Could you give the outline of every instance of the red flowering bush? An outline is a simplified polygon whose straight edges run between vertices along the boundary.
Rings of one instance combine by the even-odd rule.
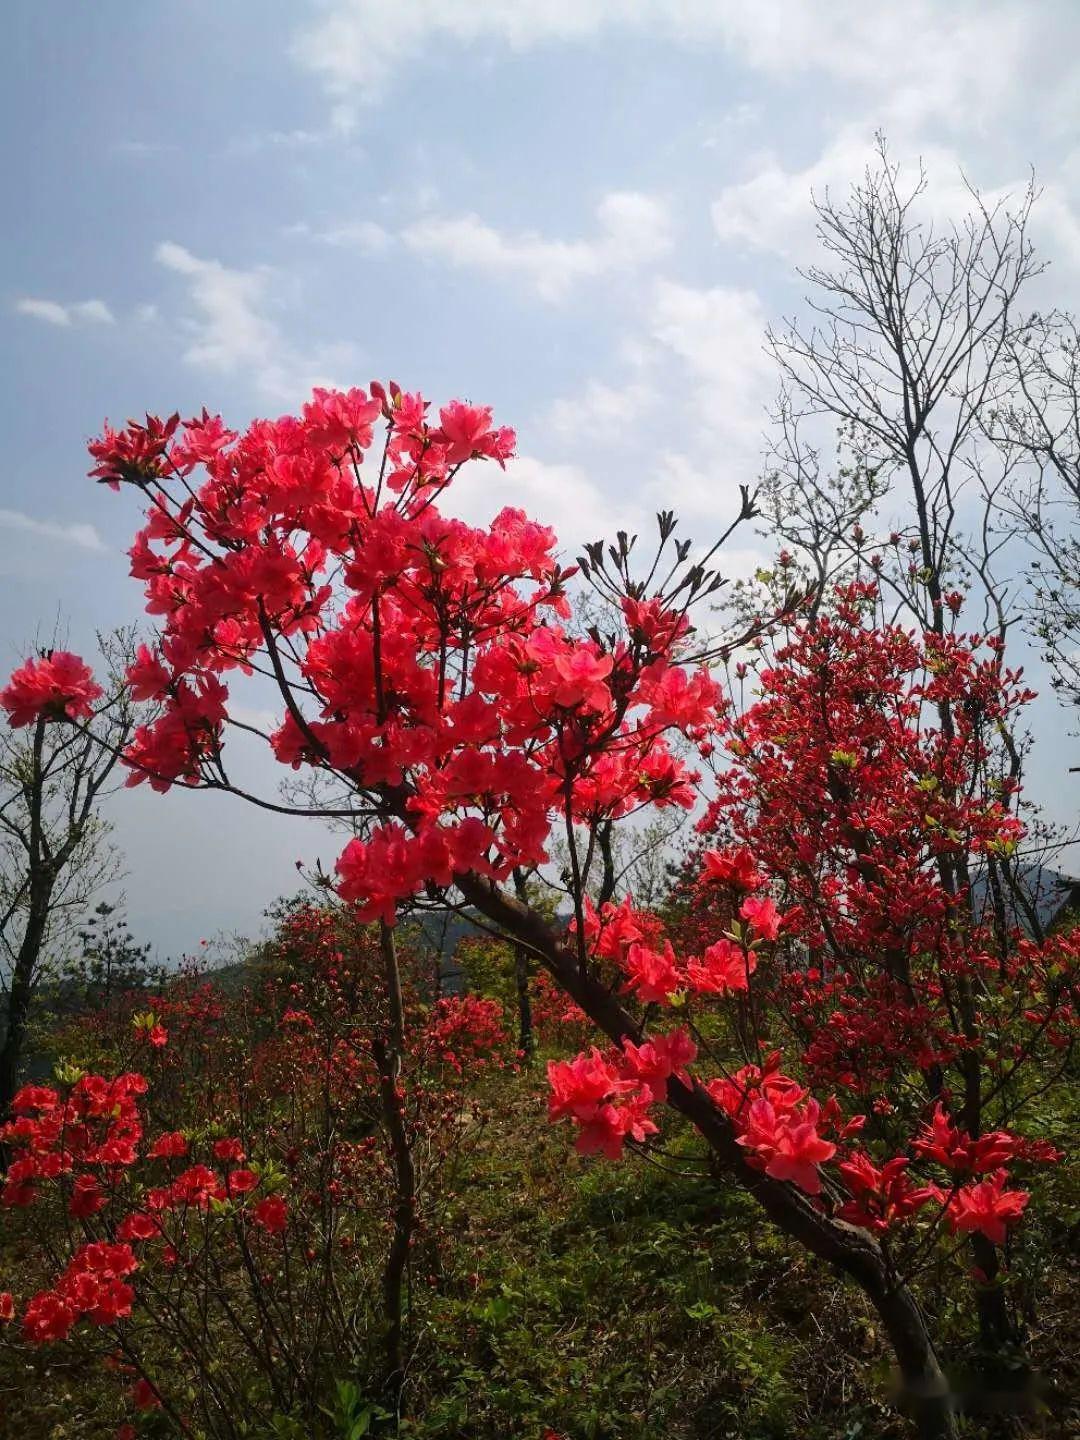
[[[1005,663],[1000,642],[962,635],[918,634],[872,625],[873,588],[855,586],[840,593],[834,613],[796,631],[760,674],[760,698],[729,722],[715,798],[700,828],[723,842],[691,865],[677,935],[687,949],[706,945],[718,920],[728,925],[715,989],[732,997],[729,1039],[756,1068],[763,1048],[783,1044],[785,1063],[843,1112],[849,1143],[819,1154],[844,1184],[832,1202],[842,1219],[892,1237],[892,1249],[929,1264],[932,1251],[912,1227],[916,1216],[929,1232],[973,1235],[983,1326],[1000,1341],[1008,1326],[996,1252],[1027,1207],[1028,1195],[1009,1185],[1011,1170],[1058,1159],[1053,1147],[1010,1127],[1032,1123],[1029,1088],[1065,1078],[1078,1023],[1080,944],[1072,933],[1043,934],[1035,915],[1028,934],[1007,918],[1004,895],[1021,895],[1014,856],[1023,837],[1013,750],[1003,740],[1030,694]],[[768,1154],[772,1115],[761,1109],[766,1126],[739,1137],[752,1153]],[[686,998],[700,993],[716,966],[688,963]],[[783,906],[782,914],[750,893],[767,885]],[[755,1078],[748,1118],[762,1105],[765,1083]],[[896,1261],[910,1277],[915,1259]],[[995,903],[977,904],[979,886]]]
[[[537,1032],[547,1043],[560,1048],[564,1045],[576,1048],[582,1044],[591,1027],[588,1018],[575,1001],[569,998],[546,971],[541,971],[536,975],[533,1007]]]
[[[262,988],[230,998],[209,982],[183,977],[154,998],[154,1014],[168,1017],[170,1040],[159,1047],[143,1015],[136,1026],[90,1014],[88,1039],[93,1052],[140,1055],[150,1064],[151,1080],[130,1071],[111,1079],[62,1066],[60,1085],[25,1085],[0,1136],[13,1152],[0,1202],[35,1226],[54,1267],[50,1284],[0,1307],[31,1347],[63,1341],[92,1353],[100,1333],[137,1387],[132,1404],[160,1406],[183,1434],[196,1422],[215,1435],[260,1416],[317,1419],[341,1375],[370,1372],[372,1392],[378,1391],[387,1316],[377,1298],[399,1235],[398,1126],[406,1132],[413,1180],[402,1265],[411,1278],[401,1345],[417,1330],[415,1315],[445,1242],[440,1207],[454,1187],[439,1183],[443,1170],[471,1143],[480,1123],[467,1104],[468,1084],[509,1051],[498,1004],[478,996],[427,1001],[421,966],[406,952],[400,957],[408,1037],[387,1106],[380,1054],[386,1022],[379,941],[334,910],[303,905],[289,909],[260,961],[273,972]],[[233,1375],[207,1386],[201,1377],[220,1371],[226,1356]]]
[[[244,1257],[252,1269],[250,1302],[269,1282],[258,1271],[267,1264],[269,1237],[283,1232],[289,1209],[274,1187],[283,1182],[271,1166],[245,1167],[246,1154],[238,1139],[205,1142],[176,1131],[151,1138],[146,1131],[148,1086],[144,1077],[130,1072],[114,1079],[82,1074],[61,1086],[27,1086],[15,1097],[13,1118],[0,1133],[14,1153],[0,1205],[43,1208],[42,1224],[55,1254],[58,1233],[68,1257],[52,1283],[26,1299],[20,1319],[21,1336],[32,1345],[85,1338],[84,1331],[104,1330],[137,1379],[135,1405],[164,1404],[176,1420],[175,1398],[186,1380],[166,1372],[180,1353],[205,1363],[190,1323],[192,1314],[245,1303],[232,1271]],[[164,1332],[171,1344],[165,1361],[156,1331]],[[54,1212],[60,1207],[68,1219],[57,1229]]]

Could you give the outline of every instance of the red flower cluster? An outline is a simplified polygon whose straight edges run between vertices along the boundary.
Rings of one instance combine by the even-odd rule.
[[[1004,1244],[1008,1227],[1020,1219],[1029,1201],[1027,1192],[1006,1189],[1007,1171],[1000,1169],[987,1179],[960,1189],[946,1215],[947,1224],[955,1233],[978,1232],[995,1244]]]
[[[620,1158],[626,1140],[642,1142],[659,1128],[647,1116],[650,1105],[665,1100],[668,1082],[673,1076],[689,1084],[685,1067],[695,1059],[698,1048],[683,1029],[653,1037],[640,1047],[627,1040],[621,1048],[602,1053],[595,1047],[569,1061],[549,1061],[549,1119],[571,1118],[578,1126],[577,1147],[582,1153],[601,1152],[611,1159]]]
[[[712,939],[685,969],[696,994],[735,996],[741,1037],[762,1045],[779,1019],[792,1039],[787,1064],[835,1093],[823,1107],[802,1084],[751,1065],[732,1081],[713,1081],[709,1091],[734,1122],[752,1163],[815,1194],[821,1193],[820,1165],[832,1160],[849,1194],[835,1213],[880,1235],[933,1205],[950,1229],[976,1233],[999,1245],[1028,1202],[1025,1191],[1005,1189],[1005,1164],[1053,1159],[1052,1151],[1001,1127],[973,1136],[958,1126],[942,1102],[920,1130],[904,1091],[914,1070],[950,1103],[948,1068],[967,1065],[956,1086],[964,1093],[973,1055],[987,1066],[986,1092],[1001,1095],[996,1077],[1074,1034],[1078,942],[1063,934],[1039,942],[994,930],[972,913],[971,868],[1007,859],[1024,832],[1014,812],[1015,783],[993,749],[1014,711],[1030,698],[1017,673],[1005,669],[999,643],[972,637],[913,633],[873,624],[874,587],[855,585],[837,593],[835,609],[794,630],[759,676],[761,698],[727,725],[727,768],[717,774],[717,797],[701,825],[702,834],[722,836],[727,847],[707,850],[685,876],[686,916],[676,927],[677,945]],[[842,1142],[862,1122],[859,1113],[842,1120],[837,1094],[874,1113],[874,1146],[849,1150]],[[953,1188],[910,1178],[912,1164],[941,1166]],[[785,896],[784,915],[758,893],[766,885]]]
[[[775,1179],[790,1181],[810,1195],[819,1195],[823,1186],[819,1167],[837,1154],[837,1145],[823,1137],[831,1130],[844,1140],[861,1128],[861,1115],[841,1126],[839,1107],[833,1099],[823,1108],[797,1082],[779,1072],[780,1054],[774,1051],[762,1067],[747,1065],[730,1077],[711,1081],[707,1087],[712,1098],[731,1120],[739,1144],[747,1150],[749,1163]]]
[[[498,1001],[471,994],[447,997],[437,1000],[428,1019],[420,1045],[430,1045],[438,1060],[459,1072],[466,1061],[482,1064],[506,1048],[508,1041],[503,1019],[503,1010]]]
[[[955,1172],[977,1174],[996,1169],[1013,1158],[1022,1147],[1020,1138],[1003,1131],[989,1132],[974,1139],[954,1125],[944,1107],[939,1102],[935,1107],[931,1120],[913,1142],[913,1148],[918,1154]]]
[[[38,1344],[65,1339],[78,1319],[83,1316],[99,1326],[111,1325],[130,1315],[135,1291],[124,1279],[139,1267],[129,1244],[92,1243],[79,1248],[57,1283],[51,1290],[39,1292],[28,1303],[23,1319],[23,1329],[27,1339]]]
[[[878,1169],[864,1152],[859,1152],[836,1167],[852,1197],[838,1208],[839,1217],[881,1236],[916,1213],[931,1200],[941,1203],[944,1198],[940,1189],[932,1185],[914,1186],[906,1173],[909,1162],[907,1157],[894,1157]]]
[[[148,1090],[143,1076],[126,1073],[112,1080],[88,1074],[76,1079],[65,1097],[52,1086],[25,1085],[13,1099],[14,1118],[0,1129],[0,1137],[14,1149],[0,1203],[9,1207],[31,1205],[43,1183],[54,1182],[65,1188],[70,1216],[85,1222],[107,1209],[122,1192],[122,1181],[139,1161],[143,1127],[137,1099]],[[131,1314],[135,1293],[125,1279],[139,1267],[131,1244],[164,1239],[167,1214],[207,1211],[213,1202],[240,1201],[260,1186],[259,1174],[248,1168],[226,1168],[245,1159],[242,1144],[233,1137],[212,1142],[213,1158],[225,1167],[221,1173],[204,1164],[190,1165],[165,1183],[137,1189],[138,1203],[107,1229],[116,1240],[91,1242],[76,1250],[56,1285],[33,1296],[24,1311],[23,1326],[27,1338],[36,1343],[66,1338],[80,1316],[100,1325],[110,1325]],[[267,1194],[250,1207],[251,1222],[272,1233],[281,1233],[287,1222],[287,1206],[280,1195]],[[182,1132],[163,1133],[145,1152],[146,1161],[170,1163],[187,1157],[189,1146]],[[129,1208],[132,1194],[123,1192]]]
[[[106,1203],[98,1179],[109,1180],[135,1161],[143,1131],[137,1100],[148,1089],[144,1077],[127,1073],[113,1080],[87,1075],[78,1079],[64,1099],[53,1087],[25,1086],[13,1099],[14,1118],[0,1128],[0,1138],[13,1148],[0,1203],[8,1207],[30,1205],[40,1182],[70,1176],[78,1166],[84,1173],[76,1176],[70,1203],[71,1214],[82,1217],[93,1213]]]
[[[738,912],[747,925],[737,940],[726,935],[708,947],[700,957],[691,955],[682,963],[669,940],[663,938],[657,918],[634,909],[629,897],[617,905],[609,901],[598,914],[587,897],[584,903],[584,942],[591,956],[612,962],[625,975],[625,990],[644,1004],[670,1005],[677,992],[702,996],[746,991],[757,964],[757,951],[762,943],[776,940],[782,920],[771,898],[747,896]],[[571,924],[571,933],[576,933],[576,923]]]
[[[94,681],[91,670],[80,658],[66,651],[49,651],[37,659],[31,658],[13,672],[6,687],[0,691],[0,708],[8,712],[8,724],[13,727],[29,726],[41,716],[51,719],[83,720],[91,716],[94,702],[102,697],[103,691]]]
[[[131,419],[123,431],[115,431],[106,423],[103,436],[89,445],[90,454],[98,463],[90,472],[91,476],[116,489],[124,482],[141,485],[161,474],[167,446],[179,422],[179,416],[175,414],[164,421],[148,415],[144,426]]]

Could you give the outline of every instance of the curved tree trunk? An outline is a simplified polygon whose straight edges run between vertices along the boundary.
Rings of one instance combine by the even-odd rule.
[[[910,1290],[893,1279],[880,1245],[869,1233],[822,1213],[806,1195],[791,1185],[771,1179],[748,1164],[729,1121],[700,1085],[688,1086],[673,1078],[668,1085],[668,1103],[694,1125],[720,1164],[757,1200],[771,1220],[784,1232],[855,1281],[873,1305],[891,1345],[902,1382],[902,1406],[913,1416],[921,1440],[950,1440],[956,1432],[950,1390],[920,1308]],[[537,955],[568,994],[612,1041],[641,1040],[640,1028],[611,992],[582,969],[577,956],[542,919],[490,881],[471,873],[454,877],[465,898],[508,935]]]

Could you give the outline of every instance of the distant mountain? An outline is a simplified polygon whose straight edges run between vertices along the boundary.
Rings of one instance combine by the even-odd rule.
[[[409,917],[402,925],[402,934],[409,936],[431,954],[432,958],[439,957],[442,990],[446,993],[458,993],[463,987],[463,971],[453,958],[461,941],[469,936],[484,933],[480,927],[458,911],[448,910],[426,910]],[[260,948],[255,948],[247,957],[206,971],[207,980],[229,993],[235,993],[254,983],[264,967]]]
[[[432,954],[440,957],[441,990],[449,995],[459,993],[465,986],[465,973],[455,957],[461,940],[486,933],[482,926],[472,921],[468,915],[451,910],[420,912],[411,917],[403,929],[419,933],[420,941]]]
[[[1015,878],[1017,895],[1007,889],[1004,898],[1008,926],[1019,928],[1030,936],[1035,931],[1030,917],[1033,913],[1044,933],[1060,923],[1070,911],[1080,912],[1080,881],[1050,868],[1032,862],[1018,867]],[[972,908],[977,919],[988,922],[992,917],[992,897],[987,874],[985,870],[973,874],[971,889]]]

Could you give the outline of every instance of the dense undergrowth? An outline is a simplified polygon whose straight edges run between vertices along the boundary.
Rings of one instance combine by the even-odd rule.
[[[673,1135],[663,1165],[640,1159],[617,1165],[568,1153],[564,1136],[547,1125],[540,1064],[480,1082],[466,1114],[451,1199],[439,1220],[437,1246],[423,1250],[411,1276],[410,1339],[413,1349],[398,1419],[379,1402],[377,1356],[327,1387],[323,1435],[339,1440],[382,1434],[474,1440],[520,1435],[525,1440],[858,1440],[885,1440],[908,1432],[896,1410],[887,1345],[870,1310],[842,1277],[831,1277],[765,1222],[744,1192],[700,1171],[700,1151],[686,1134]],[[1032,1364],[1040,1397],[1036,1415],[1019,1422],[1023,1436],[1066,1437],[1080,1432],[1080,1367],[1073,1342],[1080,1321],[1079,1188],[1075,1164],[1065,1163],[1038,1179],[1049,1193],[1017,1237],[1012,1272],[1022,1286]],[[32,1440],[106,1440],[131,1418],[109,1368],[88,1363],[85,1347],[33,1349],[10,1335],[0,1347],[0,1435]],[[0,1238],[0,1278],[43,1263],[24,1213],[6,1211]],[[966,1315],[947,1312],[949,1287],[929,1279],[924,1297],[954,1354],[978,1368]],[[309,1423],[281,1415],[247,1432],[253,1440],[298,1440],[313,1433]],[[1074,1133],[1080,1102],[1074,1086],[1072,1109],[1042,1114],[1041,1131],[1062,1144]],[[138,1435],[172,1434],[159,1411],[138,1418]],[[356,1255],[357,1276],[374,1267],[375,1256]],[[367,1322],[377,1330],[369,1285]],[[982,1397],[1002,1411],[1009,1397]],[[1009,1433],[1002,1418],[989,1425]]]

